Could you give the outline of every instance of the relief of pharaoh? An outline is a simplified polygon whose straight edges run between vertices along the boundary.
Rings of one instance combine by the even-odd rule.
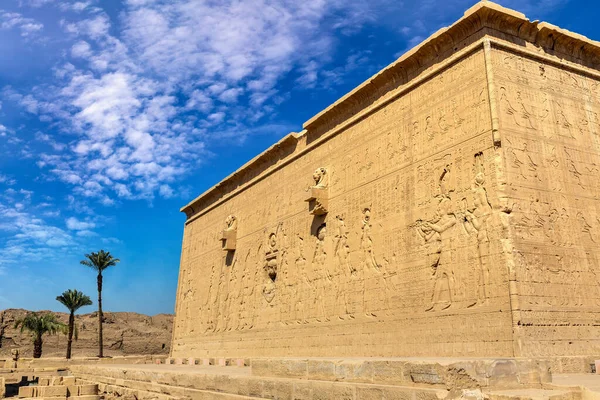
[[[427,263],[433,270],[434,286],[431,300],[431,304],[425,311],[444,310],[452,305],[454,289],[454,274],[451,256],[451,236],[452,238],[451,228],[455,226],[457,221],[456,215],[451,210],[451,201],[446,195],[441,195],[435,215],[433,219],[429,221],[418,221],[417,227],[417,231],[424,240],[426,244],[427,252]]]

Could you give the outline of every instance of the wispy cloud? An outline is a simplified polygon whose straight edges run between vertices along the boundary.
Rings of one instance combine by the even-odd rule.
[[[336,30],[348,29],[348,21],[355,21],[354,29],[369,18],[364,6],[348,5],[340,1],[229,1],[208,3],[196,0],[185,0],[177,2],[128,0],[125,4],[121,25],[115,26],[106,13],[94,7],[87,11],[88,2],[77,7],[84,18],[62,19],[61,26],[73,41],[63,63],[55,69],[55,81],[35,88],[31,93],[22,94],[10,89],[4,93],[30,113],[51,121],[64,131],[78,134],[67,146],[49,133],[38,133],[37,139],[50,145],[53,151],[39,155],[38,165],[68,185],[72,185],[74,194],[109,204],[116,199],[151,199],[157,195],[170,199],[177,192],[174,188],[190,168],[201,162],[208,153],[206,145],[237,130],[239,137],[275,117],[273,103],[280,103],[282,96],[276,88],[277,82],[296,68],[306,72],[297,82],[307,88],[313,87],[318,75],[318,67],[328,59]],[[53,4],[64,8],[63,2],[28,2],[28,6],[39,7]]]
[[[44,27],[44,25],[34,19],[24,17],[22,14],[14,12],[7,12],[0,9],[0,29],[5,30],[16,29],[20,30],[21,36],[25,38],[30,37],[41,31]]]

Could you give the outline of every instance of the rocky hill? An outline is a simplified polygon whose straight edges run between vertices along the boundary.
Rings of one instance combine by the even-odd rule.
[[[159,314],[152,317],[136,313],[122,312],[104,312],[103,334],[104,338],[104,356],[164,354],[169,353],[173,320],[173,315]],[[32,337],[28,332],[20,333],[20,329],[14,329],[15,322],[25,316],[28,311],[21,309],[7,309],[0,312],[0,357],[8,356],[12,348],[19,348],[22,357],[32,357]],[[98,352],[97,338],[98,332],[98,322],[97,313],[77,315],[76,320],[79,335],[78,340],[73,342],[73,357],[90,356],[96,356]],[[65,356],[67,339],[64,334],[50,336],[44,335],[43,357]],[[55,313],[63,323],[68,323],[68,313]],[[49,311],[39,311],[43,313]]]

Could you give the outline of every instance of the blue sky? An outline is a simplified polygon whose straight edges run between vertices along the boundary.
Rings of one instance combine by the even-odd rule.
[[[457,20],[474,0],[423,0],[419,1],[353,0],[0,0],[0,308],[61,309],[54,298],[68,288],[78,288],[96,299],[95,273],[78,264],[85,253],[105,248],[123,261],[105,274],[104,298],[106,310],[150,313],[173,312],[184,217],[179,208],[289,132],[301,130],[302,123],[438,29]],[[523,12],[531,19],[545,20],[594,39],[600,39],[597,1],[565,0],[506,0],[499,3]]]

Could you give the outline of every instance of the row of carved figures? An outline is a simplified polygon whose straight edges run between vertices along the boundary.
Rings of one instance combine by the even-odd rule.
[[[451,198],[451,190],[446,187],[444,177],[450,170],[445,168],[439,181],[439,194],[435,197],[437,208],[435,215],[427,220],[417,220],[414,224],[418,236],[422,238],[425,256],[425,263],[432,269],[433,291],[426,311],[442,310],[451,306],[454,301],[456,283],[453,263],[450,261],[447,236],[453,235],[452,230],[457,225],[463,225],[465,231],[477,240],[477,295],[466,307],[488,304],[490,293],[489,270],[488,261],[485,256],[488,252],[488,237],[489,220],[493,212],[485,187],[485,177],[482,171],[476,174],[472,185],[473,206],[469,209],[466,199],[462,199],[460,210],[454,210]],[[362,218],[360,238],[360,249],[362,257],[362,269],[371,271],[375,277],[381,277],[381,295],[386,298],[389,284],[389,278],[383,270],[383,265],[378,260],[374,249],[371,218],[371,210],[368,206],[362,210]],[[277,278],[284,255],[278,243],[278,235],[276,230],[269,235],[265,252],[263,268],[265,276],[262,294],[268,304],[272,303],[277,293]],[[315,277],[325,274],[324,279],[314,279],[314,282],[309,282],[315,291],[315,298],[323,296],[326,284],[331,281],[332,277],[325,265],[327,258],[325,239],[327,235],[327,226],[324,222],[316,231],[314,252],[311,264],[316,273]],[[350,278],[355,277],[359,271],[354,263],[349,262],[350,248],[348,241],[348,230],[342,217],[338,215],[335,219],[336,225],[333,254],[339,266],[346,270]],[[226,228],[223,233],[224,242],[230,240],[232,232],[237,230],[237,217],[229,216],[226,221]],[[326,169],[320,167],[314,174],[315,185],[311,188],[326,188]],[[307,264],[302,249],[296,263],[296,268],[302,268]],[[373,314],[365,307],[366,315]],[[384,303],[376,306],[383,307]]]

